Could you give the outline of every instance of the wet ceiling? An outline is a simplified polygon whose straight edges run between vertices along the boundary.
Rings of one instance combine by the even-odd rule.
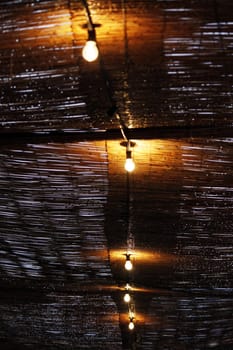
[[[233,3],[229,0],[191,0],[149,0],[53,1],[13,0],[0,2],[0,14],[0,107],[0,275],[1,279],[0,302],[0,349],[129,349],[154,350],[206,349],[227,350],[233,347],[233,234],[232,207],[233,159],[232,106]],[[85,3],[89,7],[95,27],[100,56],[96,62],[88,63],[80,56],[87,37]],[[129,174],[124,171],[125,151],[121,127],[132,142],[136,170]],[[126,283],[130,283],[133,302],[128,306],[122,301]],[[129,249],[132,253],[133,270],[127,273],[124,268],[125,254]],[[128,330],[129,308],[134,310],[135,330]]]

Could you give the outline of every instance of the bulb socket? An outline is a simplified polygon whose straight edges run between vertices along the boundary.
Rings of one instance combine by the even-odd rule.
[[[126,159],[132,159],[132,151],[127,149],[126,152]]]
[[[92,30],[88,30],[88,41],[96,41],[96,34],[94,29],[90,29]]]

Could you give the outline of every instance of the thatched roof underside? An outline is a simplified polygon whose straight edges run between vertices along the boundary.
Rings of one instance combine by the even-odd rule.
[[[233,347],[233,165],[232,99],[233,55],[233,3],[229,0],[188,1],[178,0],[117,0],[87,1],[96,29],[101,58],[95,63],[86,63],[80,55],[87,36],[84,1],[8,0],[0,3],[0,104],[1,108],[0,127],[0,342],[1,349],[70,349],[117,350],[124,349],[157,350],[201,350],[206,349],[227,350]],[[128,176],[124,170],[125,150],[120,129],[123,125],[132,142],[136,170]],[[131,333],[127,327],[128,319],[127,306],[122,300],[126,282],[131,282],[135,317],[135,329]],[[130,246],[134,270],[127,274],[124,269],[125,253]],[[112,108],[117,107],[117,119]]]

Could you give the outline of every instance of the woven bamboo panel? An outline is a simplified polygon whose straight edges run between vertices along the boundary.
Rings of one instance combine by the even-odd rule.
[[[231,107],[232,103],[232,5],[230,1],[193,1],[189,3],[180,1],[89,1],[93,21],[96,25],[97,39],[101,54],[101,61],[92,64],[84,62],[81,56],[81,50],[87,38],[85,10],[79,1],[36,1],[34,2],[22,1],[16,5],[14,1],[1,2],[0,58],[1,62],[1,130],[78,130],[87,129],[92,131],[109,129],[117,127],[116,120],[107,114],[114,100],[126,124],[130,127],[143,127],[177,125],[217,125],[232,123]]]
[[[137,333],[141,350],[158,345],[162,349],[172,343],[175,349],[179,349],[180,343],[193,349],[211,344],[227,344],[232,338],[231,316],[232,264],[232,139],[219,139],[165,140],[136,140],[133,154],[136,164],[136,171],[128,180],[123,168],[125,150],[120,141],[67,143],[5,145],[1,147],[1,188],[0,213],[1,231],[0,270],[2,285],[2,322],[5,326],[1,332],[2,339],[9,345],[13,326],[14,331],[13,342],[36,348],[59,346],[64,349],[69,348],[75,341],[79,348],[94,348],[91,333],[97,342],[103,341],[102,349],[113,347],[108,339],[116,339],[116,350],[123,340],[124,347],[130,344],[124,327],[121,341],[117,311],[122,319],[122,328],[125,322],[121,288],[128,277],[122,270],[129,229],[133,233],[135,255],[134,259],[135,269],[132,276],[132,283],[139,288],[134,294],[137,313]],[[203,332],[199,333],[199,325],[204,316],[210,320]],[[104,336],[97,325],[106,321]],[[11,302],[6,292],[14,293],[14,298]],[[196,320],[187,323],[187,313]],[[219,311],[212,308],[216,300],[219,304]],[[71,317],[74,323],[66,334]],[[46,337],[42,337],[44,327],[46,327]],[[197,311],[207,309],[208,314]],[[56,315],[56,325],[51,320]],[[66,313],[60,320],[61,312]],[[11,324],[12,316],[16,321]],[[191,316],[189,309],[193,305]],[[77,307],[77,314],[72,310]]]
[[[232,165],[232,93],[233,3],[229,0],[186,1],[180,0],[118,0],[88,1],[101,54],[100,61],[90,64],[81,59],[81,51],[87,37],[86,18],[82,1],[72,0],[8,1],[0,4],[0,207],[0,349],[75,349],[180,350],[231,349],[233,341],[232,299],[233,283],[232,247],[233,242],[232,197],[233,170]],[[133,155],[136,165],[134,173],[127,175],[123,167],[126,153],[125,143],[118,139],[119,121],[108,111],[114,102],[122,119],[131,130]],[[134,286],[132,293],[136,312],[135,332],[129,333],[127,308],[122,299],[126,281]],[[132,248],[134,269],[130,275],[124,270],[125,252]],[[144,137],[132,137],[138,133]]]

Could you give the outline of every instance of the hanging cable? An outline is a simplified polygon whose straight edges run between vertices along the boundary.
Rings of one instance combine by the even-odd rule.
[[[91,13],[88,4],[86,0],[81,0],[82,3],[85,10],[87,21],[88,37],[86,43],[83,48],[82,53],[83,57],[86,61],[91,62],[95,61],[98,57],[99,55],[99,51],[96,40],[96,35],[95,26],[92,20]]]

